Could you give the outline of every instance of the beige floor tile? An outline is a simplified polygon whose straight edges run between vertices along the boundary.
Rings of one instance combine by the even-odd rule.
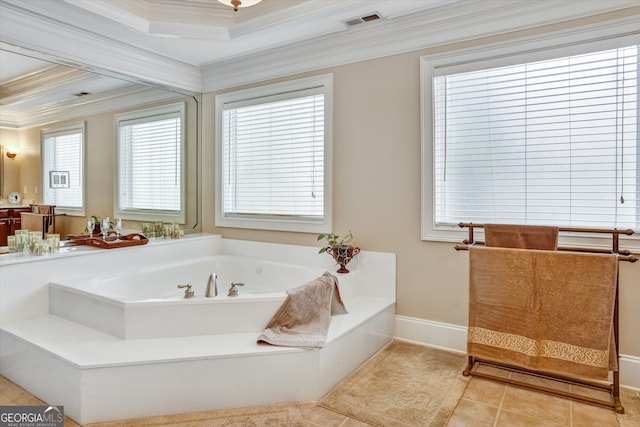
[[[550,421],[526,415],[505,410],[501,410],[498,417],[495,427],[558,427],[560,426],[569,427],[570,423],[564,424],[559,424],[551,422]],[[586,426],[579,426],[582,427],[588,427]]]
[[[41,405],[44,403],[30,393],[16,385],[4,377],[0,377],[0,405]]]
[[[481,403],[492,406],[499,407],[503,398],[506,388],[506,384],[478,377],[472,378],[467,387],[463,396],[465,399]]]
[[[477,373],[478,372],[503,378],[509,378],[511,371],[499,368],[493,366],[483,365],[479,365],[477,369]]]
[[[579,427],[584,426],[613,427],[618,427],[618,423],[616,413],[611,409],[596,406],[579,402],[571,402],[572,410],[572,418],[573,426]]]
[[[345,421],[346,422],[340,426],[342,427],[370,427],[370,424],[357,420],[349,418]]]
[[[514,412],[533,417],[542,419],[562,425],[569,425],[570,421],[570,410],[571,412],[570,400],[543,393],[512,386],[508,386],[505,392],[502,408]]]
[[[511,376],[511,379],[533,385],[545,387],[552,389],[566,392],[570,392],[570,384],[550,379],[537,377],[538,376],[529,375],[521,373],[513,372]]]
[[[454,412],[447,425],[447,427],[488,427],[493,426],[498,411],[497,407],[487,405],[463,398],[458,404]]]
[[[311,405],[302,405],[301,408],[302,415],[304,420],[307,424],[325,427],[337,427],[342,425],[348,417],[318,406],[313,404]]]
[[[571,385],[571,392],[583,396],[606,401],[611,401],[611,397],[609,392],[607,391],[594,389],[589,387],[575,385]]]
[[[621,395],[621,401],[624,408],[624,414],[617,414],[617,416],[620,427],[635,427],[640,426],[640,392],[636,390],[633,390],[622,387],[620,388]]]

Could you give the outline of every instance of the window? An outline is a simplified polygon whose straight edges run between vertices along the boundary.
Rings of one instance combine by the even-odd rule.
[[[216,96],[216,222],[216,226],[313,232],[327,232],[331,230],[330,160],[332,79],[330,75],[314,77]]]
[[[85,123],[77,123],[71,125],[45,129],[41,133],[42,179],[42,204],[56,205],[56,213],[84,216],[84,147]]]
[[[485,60],[457,61],[433,66],[426,73],[423,67],[423,85],[430,84],[430,127],[431,144],[422,148],[431,152],[430,182],[433,205],[428,219],[432,224],[425,224],[428,194],[423,191],[423,237],[446,241],[438,231],[452,230],[458,222],[554,225],[569,227],[619,228],[640,228],[640,148],[638,144],[638,44],[629,44],[607,49],[585,45],[554,51],[539,51],[524,55],[507,55]]]
[[[184,167],[185,145],[184,124],[185,107],[183,103],[169,105],[116,115],[117,133],[117,169],[116,215],[126,219],[172,221],[185,222],[185,201]]]

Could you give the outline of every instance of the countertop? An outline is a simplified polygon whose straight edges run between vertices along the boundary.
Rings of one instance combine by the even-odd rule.
[[[23,208],[29,208],[30,206],[31,205],[26,205],[8,204],[0,204],[0,209]]]

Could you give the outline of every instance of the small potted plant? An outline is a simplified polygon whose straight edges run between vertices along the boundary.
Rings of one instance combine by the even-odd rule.
[[[331,233],[332,234],[319,234],[316,241],[326,240],[327,245],[322,247],[319,251],[319,253],[329,253],[340,267],[337,271],[337,273],[350,273],[346,266],[360,251],[360,248],[352,245],[353,237],[350,230],[344,237]]]

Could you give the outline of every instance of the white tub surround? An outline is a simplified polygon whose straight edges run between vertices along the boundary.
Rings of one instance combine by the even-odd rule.
[[[340,292],[350,314],[332,317],[327,346],[314,350],[258,345],[256,340],[263,327],[258,324],[275,312],[284,299],[284,292],[266,293],[250,289],[258,276],[266,286],[274,283],[268,278],[279,269],[289,269],[289,278],[295,281],[325,270],[335,271],[333,260],[317,253],[317,248],[226,240],[216,236],[203,236],[133,248],[87,251],[77,256],[66,255],[28,262],[15,262],[2,265],[0,276],[0,373],[49,403],[63,405],[67,414],[82,424],[110,420],[284,402],[317,400],[392,338],[395,304],[395,258],[394,254],[360,253],[349,275],[338,275]],[[204,277],[213,258],[222,262],[215,267],[221,272],[217,299],[202,298],[206,282],[192,277],[196,298],[189,300],[167,296],[150,295],[144,283],[165,281],[170,284],[187,272],[174,273],[182,268]],[[238,265],[244,270],[247,289],[240,288],[240,297],[227,297],[228,281],[239,274]],[[135,289],[133,298],[122,296],[119,287]],[[170,310],[157,317],[149,317],[158,307]],[[262,319],[256,323],[254,317],[260,310]]]
[[[50,313],[123,339],[133,339],[254,332],[263,329],[270,319],[286,298],[286,289],[299,286],[321,275],[325,270],[320,267],[295,265],[249,257],[218,255],[212,256],[177,260],[161,266],[135,266],[124,273],[120,271],[99,275],[89,278],[84,277],[59,283],[51,283],[49,290]],[[216,275],[218,295],[212,298],[205,297],[205,289],[212,272]],[[228,295],[231,282],[240,282],[239,295],[234,297]],[[185,290],[177,285],[190,284],[195,297],[185,299]]]
[[[0,328],[9,322],[49,314],[49,282],[62,283],[82,277],[89,278],[109,272],[126,271],[143,265],[160,266],[174,262],[178,258],[187,259],[221,254],[222,241],[221,236],[207,235],[190,235],[184,239],[174,240],[156,239],[143,246],[105,250],[81,246],[65,248],[59,252],[44,256],[17,253],[13,253],[0,256]]]

